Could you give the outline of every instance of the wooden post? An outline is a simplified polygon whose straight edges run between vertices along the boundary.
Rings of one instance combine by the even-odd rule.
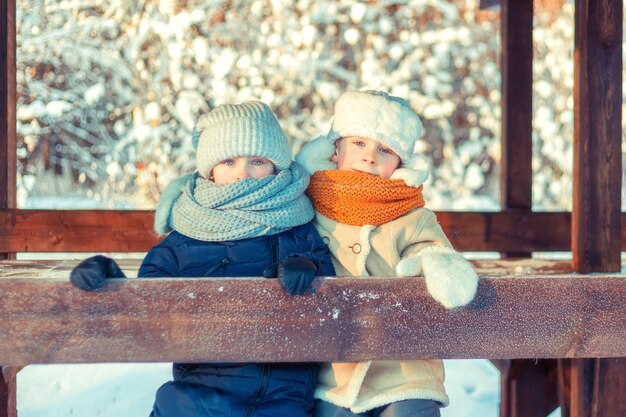
[[[533,23],[533,2],[526,0],[502,0],[501,5],[501,34],[502,102],[501,138],[502,142],[501,160],[501,197],[503,209],[531,210],[532,206],[532,97],[532,73],[533,51],[532,31]]]
[[[15,0],[0,0],[0,40],[2,53],[0,55],[0,209],[16,208],[16,106],[16,67]],[[10,259],[14,258],[13,254],[5,253],[0,253],[0,259]]]
[[[2,366],[0,374],[0,417],[17,417],[16,396],[16,391],[17,387],[16,382],[16,376],[21,367],[10,366]]]
[[[504,367],[498,367],[501,372],[501,388],[500,417],[545,417],[558,406],[557,393],[556,372],[557,368],[555,360],[514,360],[510,361],[499,361],[506,363]]]
[[[622,158],[621,148],[622,88],[622,36],[623,2],[619,0],[578,0],[575,5],[574,104],[574,188],[572,222],[572,249],[574,270],[582,273],[597,272],[611,272],[620,270],[621,233],[621,194]],[[607,417],[626,415],[626,361],[622,358],[600,359],[572,359],[567,371],[570,382],[564,409],[570,408],[570,417]]]
[[[532,37],[533,21],[533,2],[525,0],[502,0],[500,10],[501,26],[502,112],[501,129],[501,204],[503,210],[515,210],[532,211],[532,85],[533,41]],[[556,390],[548,379],[547,370],[556,366],[546,365],[539,368],[533,360],[511,360],[506,367],[501,367],[501,398],[500,417],[543,416],[547,409],[555,408],[557,403]],[[502,257],[530,257],[531,253],[519,251],[502,253]]]
[[[576,2],[575,8],[574,101],[574,186],[572,224],[572,238],[573,268],[580,273],[600,272],[615,272],[620,270],[621,229],[622,131],[622,0],[582,0]]]
[[[593,359],[571,359],[571,375],[570,417],[610,417],[626,415],[626,401],[623,396],[626,391],[626,378],[624,374],[626,370],[626,358],[615,358],[605,359],[595,358]]]
[[[15,0],[0,0],[0,43],[1,47],[0,60],[0,209],[16,208],[16,115],[15,111],[16,95],[16,40],[15,23],[16,17]],[[3,367],[0,376],[0,417],[16,417],[16,373],[10,368]],[[0,259],[13,259],[15,254],[7,253],[0,253]]]
[[[0,417],[7,417],[9,408],[9,384],[5,380],[2,372],[0,372]]]

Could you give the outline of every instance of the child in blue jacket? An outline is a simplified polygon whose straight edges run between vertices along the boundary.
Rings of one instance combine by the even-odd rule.
[[[288,142],[276,118],[267,105],[257,101],[240,104],[220,106],[199,119],[193,136],[196,149],[197,172],[174,181],[164,192],[156,209],[155,228],[158,234],[169,233],[165,239],[148,252],[139,270],[139,277],[225,277],[278,276],[281,286],[290,294],[302,294],[308,291],[315,276],[331,276],[335,274],[328,249],[310,222],[314,216],[313,207],[304,193],[309,182],[309,176],[298,163],[292,161]],[[289,364],[203,363],[199,364],[173,364],[173,381],[165,383],[157,392],[151,417],[240,416],[272,417],[277,416],[303,417],[312,415],[314,390],[318,371],[317,364]],[[71,274],[72,283],[90,291],[99,288],[106,277],[123,276],[113,260],[99,256],[83,261]]]

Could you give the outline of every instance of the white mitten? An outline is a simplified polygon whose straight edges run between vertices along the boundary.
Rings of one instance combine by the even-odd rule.
[[[335,150],[334,144],[328,140],[326,136],[321,136],[304,145],[295,157],[295,160],[302,165],[309,174],[312,175],[317,171],[330,170],[337,170],[337,165],[330,160]]]
[[[418,255],[414,257],[408,258],[403,259],[397,264],[395,269],[398,276],[404,277],[413,276],[417,276],[421,275],[422,269],[421,259]]]
[[[463,306],[471,302],[476,293],[478,282],[478,276],[473,267],[463,256],[449,248],[445,248],[450,252],[446,253],[438,250],[432,250],[427,249],[420,252],[419,256],[422,264],[422,273],[425,279],[428,291],[432,297],[446,308],[451,309]]]

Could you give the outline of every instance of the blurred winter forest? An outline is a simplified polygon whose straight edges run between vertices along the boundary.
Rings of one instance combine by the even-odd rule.
[[[479,9],[479,0],[335,0],[137,0],[17,0],[17,54],[18,203],[20,207],[41,207],[46,196],[85,197],[101,208],[153,208],[162,190],[174,177],[193,171],[195,164],[190,132],[197,117],[217,105],[254,98],[264,100],[276,112],[296,152],[304,142],[327,132],[334,102],[341,92],[351,89],[381,89],[406,98],[421,117],[426,127],[425,141],[416,149],[432,160],[432,176],[424,191],[431,209],[499,210],[500,96],[499,51],[499,12]],[[534,208],[538,210],[571,210],[573,118],[573,3],[556,0],[536,1],[534,83]]]

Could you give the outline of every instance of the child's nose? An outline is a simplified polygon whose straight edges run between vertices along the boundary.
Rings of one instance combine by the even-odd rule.
[[[251,177],[251,175],[247,166],[241,166],[243,167],[239,167],[237,173],[237,180],[241,180],[242,179]]]
[[[362,160],[365,162],[373,165],[376,161],[376,153],[370,150],[364,150],[364,152],[362,156]]]

